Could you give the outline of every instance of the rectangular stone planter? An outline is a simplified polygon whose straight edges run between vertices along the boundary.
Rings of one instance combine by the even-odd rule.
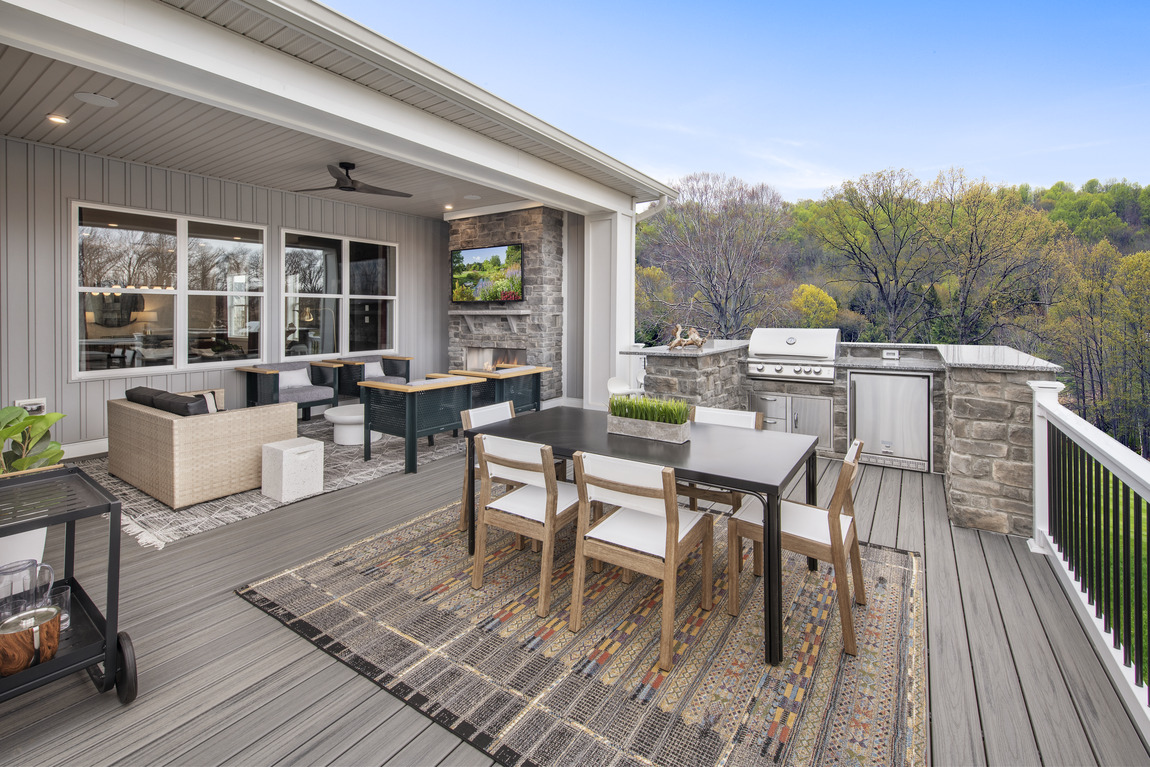
[[[609,433],[681,444],[689,440],[690,436],[690,422],[679,424],[672,424],[608,415],[608,424],[607,429]]]

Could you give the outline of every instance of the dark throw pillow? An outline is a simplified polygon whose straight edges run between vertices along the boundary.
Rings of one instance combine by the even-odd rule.
[[[155,407],[154,400],[157,395],[167,394],[163,390],[141,386],[129,389],[125,393],[126,399],[130,402],[151,407]]]
[[[186,416],[204,414],[208,412],[207,405],[203,396],[190,396],[172,393],[162,393],[153,398],[154,407],[179,416]]]

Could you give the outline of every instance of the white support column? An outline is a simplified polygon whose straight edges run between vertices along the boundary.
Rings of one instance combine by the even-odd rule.
[[[608,400],[607,381],[612,376],[628,376],[630,361],[618,353],[631,347],[634,341],[634,231],[633,216],[630,212],[615,211],[586,217],[585,268],[584,405],[596,409],[606,409]]]
[[[1034,393],[1032,422],[1033,498],[1033,513],[1032,536],[1027,543],[1032,552],[1048,555],[1054,554],[1049,536],[1048,514],[1049,501],[1047,425],[1048,421],[1046,414],[1048,407],[1058,405],[1058,395],[1065,388],[1063,384],[1053,381],[1029,381],[1028,384]]]

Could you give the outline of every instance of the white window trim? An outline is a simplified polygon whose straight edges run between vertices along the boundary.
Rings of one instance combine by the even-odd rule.
[[[285,314],[285,304],[288,297],[334,298],[340,301],[339,334],[340,342],[338,351],[318,354],[286,356],[285,334],[280,332],[274,342],[278,361],[303,361],[324,360],[353,355],[395,354],[400,302],[398,290],[402,266],[399,243],[363,237],[311,231],[303,229],[283,228],[280,233],[279,248],[279,281],[275,316],[278,321],[278,327],[286,330],[289,321]],[[289,293],[286,289],[286,240],[289,235],[323,238],[341,242],[341,294]],[[395,256],[393,288],[397,292],[385,295],[350,294],[350,270],[349,245],[351,241],[394,248]],[[381,349],[349,352],[351,302],[358,299],[391,301],[393,309],[389,324],[393,346]]]
[[[265,362],[268,358],[266,321],[261,320],[260,358],[193,363],[187,362],[187,311],[189,295],[242,295],[261,298],[268,308],[269,258],[268,226],[248,222],[97,203],[80,200],[70,200],[70,252],[68,280],[69,324],[69,382],[110,379],[119,379],[223,370]],[[149,294],[174,295],[173,364],[134,368],[121,368],[87,371],[80,370],[79,295],[89,291],[79,284],[79,243],[80,235],[79,212],[82,208],[103,210],[172,219],[177,223],[177,285],[175,291],[145,290]],[[192,221],[257,230],[262,233],[264,251],[263,264],[263,291],[240,292],[191,290],[187,287],[188,223]]]

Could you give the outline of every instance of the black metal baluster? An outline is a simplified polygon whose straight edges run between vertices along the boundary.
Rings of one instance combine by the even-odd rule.
[[[1047,425],[1046,453],[1047,473],[1047,527],[1051,541],[1057,546],[1059,538],[1056,489],[1057,485],[1056,474],[1056,446],[1054,440],[1054,427],[1048,420]]]
[[[1123,542],[1123,607],[1122,611],[1123,623],[1123,658],[1126,665],[1130,665],[1131,659],[1132,602],[1131,595],[1131,581],[1132,577],[1131,560],[1131,510],[1130,487],[1123,485],[1123,528],[1122,532]]]
[[[1103,571],[1101,558],[1103,533],[1101,504],[1102,486],[1102,467],[1100,462],[1091,456],[1091,471],[1090,502],[1092,510],[1091,526],[1092,547],[1091,588],[1096,618],[1101,618],[1104,595],[1102,584],[1102,575]]]
[[[1078,444],[1074,442],[1073,449],[1076,459],[1075,486],[1076,512],[1076,526],[1077,530],[1075,546],[1076,564],[1075,572],[1081,586],[1084,586],[1086,579],[1086,546],[1087,522],[1085,490],[1086,482],[1086,468],[1085,453]]]

